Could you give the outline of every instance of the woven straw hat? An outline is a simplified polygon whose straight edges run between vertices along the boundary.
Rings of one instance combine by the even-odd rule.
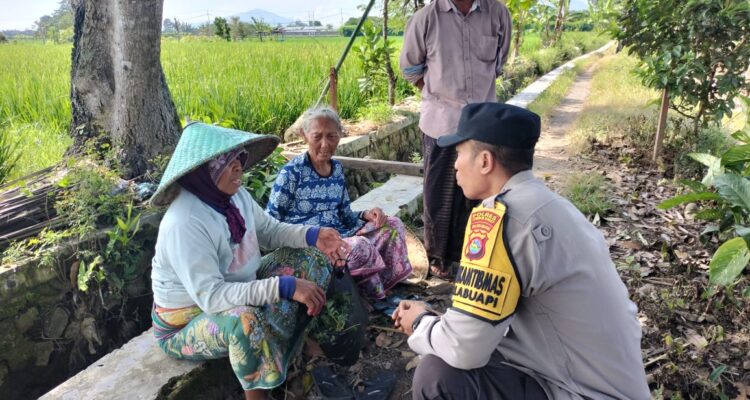
[[[271,154],[277,146],[280,140],[278,137],[270,135],[262,135],[201,123],[193,123],[185,127],[177,145],[156,191],[150,199],[151,204],[157,206],[168,205],[179,192],[179,185],[176,181],[181,177],[208,161],[212,160],[219,155],[243,146],[248,153],[248,157],[243,169],[247,170],[251,167]]]

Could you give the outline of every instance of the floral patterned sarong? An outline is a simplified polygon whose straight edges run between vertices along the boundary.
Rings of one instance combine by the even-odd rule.
[[[215,314],[204,313],[196,306],[177,309],[165,309],[155,305],[152,314],[155,335],[160,346],[168,355],[179,359],[200,360],[219,358],[228,356],[233,369],[244,390],[270,389],[281,385],[286,378],[287,369],[294,357],[298,354],[307,331],[310,319],[299,303],[282,299],[280,302],[259,307],[240,306]],[[273,276],[290,275],[314,282],[325,291],[328,286],[331,276],[330,264],[325,256],[316,249],[296,249],[282,248],[264,257],[256,278],[261,279]]]
[[[398,217],[387,217],[387,222],[381,227],[375,230],[373,222],[368,222],[357,235],[342,239],[351,245],[351,252],[347,259],[347,265],[352,276],[359,286],[360,292],[365,298],[379,300],[385,298],[385,292],[410,275],[412,267],[408,259],[404,225]]]

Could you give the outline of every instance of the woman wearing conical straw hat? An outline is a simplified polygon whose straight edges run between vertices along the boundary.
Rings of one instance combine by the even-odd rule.
[[[259,135],[195,122],[185,128],[151,202],[157,206],[169,206],[160,224],[152,273],[154,304],[152,318],[156,339],[163,350],[172,357],[195,360],[228,357],[248,399],[266,398],[267,391],[282,384],[286,378],[287,368],[300,349],[310,317],[320,313],[326,302],[325,293],[331,274],[330,260],[345,259],[349,248],[334,229],[281,223],[267,215],[242,186],[242,173],[269,155],[279,143],[275,136]],[[261,257],[260,246],[276,251]],[[306,314],[298,311],[300,304],[306,306]]]

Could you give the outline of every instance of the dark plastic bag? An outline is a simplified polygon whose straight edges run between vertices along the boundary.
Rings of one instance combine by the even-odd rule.
[[[360,296],[355,282],[347,270],[337,270],[332,279],[326,295],[328,300],[326,307],[316,321],[311,333],[313,338],[319,343],[326,357],[337,364],[346,366],[354,364],[357,360],[361,349],[364,345],[369,316]]]

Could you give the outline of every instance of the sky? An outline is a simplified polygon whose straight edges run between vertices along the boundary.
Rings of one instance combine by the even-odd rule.
[[[262,9],[293,20],[298,19],[304,21],[312,19],[321,21],[324,25],[329,24],[337,26],[352,16],[360,16],[362,12],[357,9],[358,5],[366,3],[366,0],[286,0],[270,2],[259,0],[164,0],[164,18],[176,18],[182,21],[197,24],[207,20],[212,20],[216,16],[228,17],[235,14],[256,9]],[[4,10],[0,16],[0,30],[27,29],[33,29],[34,22],[44,15],[52,13],[58,6],[60,0],[0,0],[0,10]],[[586,8],[586,2],[582,0],[572,0],[571,9],[581,9]]]
[[[272,2],[257,0],[164,0],[164,18],[176,18],[182,21],[197,24],[217,16],[228,16],[255,9],[262,9],[293,20],[299,19],[305,21],[312,18],[326,24],[337,26],[350,17],[362,15],[357,9],[357,5],[365,3],[365,0],[285,0]],[[0,30],[22,29],[32,29],[35,21],[44,15],[52,13],[58,6],[60,0],[0,0]]]

